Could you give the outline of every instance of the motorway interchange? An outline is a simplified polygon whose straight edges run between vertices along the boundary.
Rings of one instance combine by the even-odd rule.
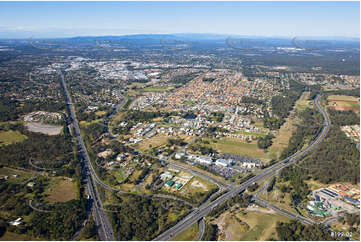
[[[281,170],[295,163],[302,157],[314,149],[319,143],[323,141],[328,132],[331,123],[326,111],[322,109],[319,103],[320,96],[318,94],[313,102],[316,108],[320,111],[323,116],[324,121],[322,130],[315,139],[306,147],[287,158],[272,165],[266,168],[259,174],[251,178],[245,182],[237,186],[227,186],[229,191],[211,202],[206,203],[197,208],[174,226],[163,233],[153,240],[164,241],[169,240],[176,235],[186,229],[194,223],[199,221],[202,223],[204,217],[212,211],[216,207],[234,196],[238,195],[243,192],[249,186],[266,178],[267,176],[277,174]],[[81,136],[79,126],[63,74],[59,70],[59,73],[66,98],[67,107],[75,132],[75,136],[78,146],[80,154],[84,163],[86,187],[87,193],[93,201],[91,208],[93,212],[96,224],[98,225],[98,231],[100,240],[114,240],[113,231],[104,209],[97,190],[96,183],[97,183],[106,189],[120,192],[122,192],[105,184],[98,178],[91,163],[83,140]],[[305,223],[313,223],[304,218],[300,218],[300,216],[291,214],[287,211],[283,211],[276,207],[272,207],[268,203],[264,205],[292,217],[302,221]],[[256,196],[255,201],[261,204],[265,202]],[[219,187],[224,188],[224,184],[216,183]],[[183,167],[181,169],[189,169]],[[175,164],[168,164],[173,166]]]
[[[238,194],[246,190],[245,189],[249,186],[263,179],[269,175],[274,174],[298,161],[302,157],[306,154],[313,150],[319,143],[323,141],[327,134],[328,133],[331,122],[328,115],[326,111],[323,110],[319,103],[320,96],[318,95],[314,100],[314,104],[318,110],[322,113],[324,120],[323,128],[316,138],[306,147],[287,158],[263,170],[263,172],[251,178],[247,181],[234,188],[225,194],[221,196],[214,201],[210,203],[205,206],[198,209],[193,212],[174,226],[160,235],[155,240],[161,241],[170,240],[174,236],[186,229],[190,226],[195,222],[204,217],[213,209],[227,200]]]

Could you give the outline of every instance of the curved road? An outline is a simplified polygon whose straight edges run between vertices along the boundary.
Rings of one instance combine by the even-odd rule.
[[[316,108],[320,111],[323,116],[324,121],[322,130],[312,142],[306,147],[287,158],[263,170],[263,172],[251,178],[247,181],[243,183],[239,186],[231,190],[218,198],[214,201],[210,203],[206,206],[196,210],[184,219],[179,222],[174,226],[163,233],[153,240],[163,241],[170,240],[174,236],[186,229],[194,223],[205,216],[209,213],[216,207],[234,196],[242,192],[250,185],[263,179],[267,176],[275,173],[291,165],[310,152],[321,142],[323,141],[329,130],[329,127],[331,123],[327,113],[325,110],[323,110],[319,103],[319,95],[313,100],[313,101]]]
[[[203,217],[199,222],[199,232],[197,236],[196,241],[200,241],[202,238],[204,234],[205,230],[205,221]]]

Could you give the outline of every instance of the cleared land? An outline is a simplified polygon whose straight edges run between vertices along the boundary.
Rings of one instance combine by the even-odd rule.
[[[308,99],[310,96],[310,92],[303,92],[301,96],[297,101],[295,105],[295,108],[300,111],[305,110],[307,108],[312,108],[313,106],[312,100],[308,100]]]
[[[34,123],[30,122],[32,123],[27,123],[25,126],[29,131],[34,132],[42,133],[48,135],[59,135],[63,127],[61,126],[45,124],[38,123]]]
[[[50,188],[47,192],[48,195],[47,200],[52,203],[59,202],[66,202],[72,200],[76,198],[76,188],[74,183],[68,180],[61,180],[56,182],[58,183],[56,184]]]
[[[338,95],[330,95],[328,98],[328,106],[336,110],[342,110],[340,111],[348,110],[352,110],[356,112],[360,112],[360,100],[357,98],[352,96]]]
[[[312,101],[308,100],[310,93],[308,92],[303,92],[301,96],[297,101],[295,105],[295,109],[291,112],[289,117],[285,119],[286,121],[281,127],[278,134],[277,133],[276,138],[273,139],[273,143],[271,147],[270,146],[269,151],[266,156],[270,159],[278,159],[280,156],[282,152],[288,145],[289,140],[296,129],[295,125],[297,121],[297,119],[292,118],[292,115],[294,115],[296,109],[298,111],[302,111],[308,108],[313,108],[313,106]]]
[[[0,146],[5,145],[9,145],[9,144],[22,142],[28,137],[18,132],[20,131],[14,131],[10,130],[8,131],[0,132]]]
[[[144,151],[152,149],[154,147],[158,147],[167,144],[167,140],[170,138],[174,138],[172,136],[168,136],[161,134],[159,134],[149,139],[147,139],[141,142],[136,145],[140,150]]]
[[[212,189],[218,187],[212,183],[198,177],[193,177],[181,190],[185,191],[192,196],[198,193],[202,192],[206,192],[211,190]],[[192,174],[187,174],[190,175]]]
[[[286,122],[282,125],[277,136],[273,140],[273,144],[269,147],[269,151],[266,156],[270,159],[278,159],[280,156],[282,152],[288,145],[289,140],[296,129],[291,118],[289,116],[287,119],[286,117]]]
[[[217,140],[209,140],[210,144],[205,145],[211,147],[214,149],[220,152],[221,153],[227,153],[239,155],[243,155],[255,158],[266,160],[267,158],[266,154],[263,150],[258,148],[257,141],[252,141],[251,143],[247,143],[241,140],[242,139],[232,138],[222,138],[215,142]]]
[[[220,231],[218,240],[223,240],[234,241],[236,240],[243,241],[268,240],[273,239],[277,239],[277,236],[275,228],[278,221],[284,221],[282,222],[290,221],[286,217],[274,213],[270,210],[258,207],[253,207],[252,210],[236,209],[231,209],[222,214],[215,220],[211,223],[217,224]]]

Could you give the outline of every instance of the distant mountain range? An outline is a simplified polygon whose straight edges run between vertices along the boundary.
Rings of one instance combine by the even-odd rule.
[[[164,38],[170,39],[187,40],[224,40],[228,38],[241,39],[259,39],[272,41],[273,40],[289,40],[295,37],[300,40],[323,40],[346,41],[354,41],[359,42],[360,38],[353,37],[331,36],[294,36],[290,37],[280,36],[257,36],[237,35],[233,35],[205,33],[184,33],[162,34],[141,34],[119,35],[114,35],[98,36],[94,35],[90,36],[61,37],[38,38],[29,33],[29,38],[33,36],[36,39],[64,39],[77,41],[83,40],[99,38],[103,40],[108,39],[124,39],[143,40],[145,39],[152,40],[150,39],[157,40]],[[0,37],[0,39],[29,39],[27,38],[17,38],[19,37],[12,38],[8,38]],[[2,33],[0,36],[5,36]]]

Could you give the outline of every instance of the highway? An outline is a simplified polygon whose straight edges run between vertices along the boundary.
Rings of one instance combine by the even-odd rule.
[[[65,79],[61,71],[58,72],[61,78],[61,82],[64,92],[66,100],[66,104],[71,120],[73,127],[75,133],[74,134],[78,145],[79,153],[84,163],[84,171],[86,178],[86,189],[87,193],[91,198],[94,202],[92,206],[95,222],[98,228],[98,232],[100,240],[105,241],[113,241],[114,239],[112,228],[109,222],[105,212],[101,209],[103,206],[99,196],[97,188],[93,178],[98,179],[91,165],[89,156],[82,138],[81,135],[80,130],[73,106],[66,84]]]
[[[320,96],[318,95],[313,101],[316,108],[320,111],[323,116],[324,121],[323,126],[321,131],[313,141],[306,147],[287,158],[274,164],[269,167],[265,169],[259,174],[251,178],[247,181],[234,188],[207,205],[194,211],[188,216],[179,222],[174,226],[163,233],[153,240],[163,241],[170,240],[174,236],[186,229],[194,223],[205,216],[209,213],[216,207],[236,195],[244,191],[250,185],[263,179],[269,175],[276,173],[285,168],[291,165],[307,154],[314,149],[317,145],[323,141],[328,132],[331,123],[329,118],[327,112],[320,106],[319,101]]]

